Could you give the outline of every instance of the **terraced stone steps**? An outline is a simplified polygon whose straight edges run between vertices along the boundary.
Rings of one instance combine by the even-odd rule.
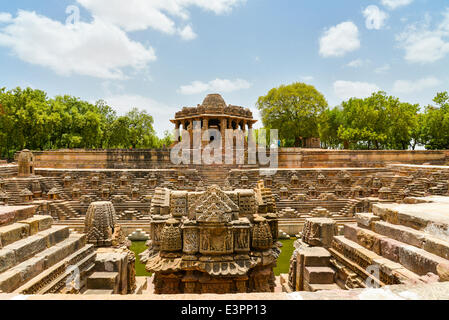
[[[81,288],[86,286],[86,278],[92,272],[95,265],[95,259],[96,255],[94,245],[83,245],[82,247],[73,252],[74,248],[68,251],[68,255],[59,262],[49,267],[37,276],[16,290],[15,293],[24,294],[42,294],[57,293],[66,290],[70,292],[72,284]]]
[[[369,230],[363,229],[355,225],[344,225],[344,230],[345,238],[350,240],[379,255],[392,261],[400,264],[409,270],[421,276],[431,273],[437,274],[437,265],[447,262],[447,260],[426,251],[418,247],[399,241],[402,237],[391,238]],[[381,223],[377,222],[375,225]]]
[[[7,292],[11,292],[15,290],[21,285],[27,282],[37,276],[44,271],[63,260],[68,256],[81,249],[86,245],[86,236],[82,234],[68,234],[68,227],[54,226],[55,232],[49,234],[47,238],[41,237],[37,241],[37,245],[34,238],[30,244],[26,244],[24,251],[28,253],[26,260],[20,263],[16,260],[8,267],[8,270],[0,274],[0,290]],[[47,241],[51,246],[47,248]],[[53,242],[52,237],[57,242]]]
[[[400,264],[383,257],[351,240],[346,238],[343,236],[335,236],[332,246],[329,250],[335,258],[347,268],[359,276],[364,279],[372,277],[372,275],[368,268],[377,266],[380,274],[380,279],[373,280],[378,284],[382,286],[386,285],[407,283],[411,282],[416,283],[423,283],[423,282],[419,275],[409,270]]]

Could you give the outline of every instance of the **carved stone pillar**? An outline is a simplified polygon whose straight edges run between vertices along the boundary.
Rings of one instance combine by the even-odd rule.
[[[183,230],[183,252],[186,254],[190,255],[194,255],[199,252],[199,230],[196,222],[192,221],[188,221],[190,222],[185,222],[182,228]]]

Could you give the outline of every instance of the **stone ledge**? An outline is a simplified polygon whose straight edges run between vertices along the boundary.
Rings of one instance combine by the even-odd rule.
[[[316,300],[418,300],[449,300],[449,282],[425,284],[411,286],[405,285],[388,286],[376,289],[372,288],[365,289],[321,291],[317,292],[268,293],[240,294],[217,295],[213,294],[193,295],[188,294],[178,295],[157,295],[153,294],[131,295],[59,295],[34,295],[0,294],[0,300],[70,300],[75,301],[98,300],[104,301],[108,300],[112,301],[123,300],[140,300],[144,301],[153,300],[157,301],[164,300],[174,300],[181,301],[196,300],[200,301],[209,300],[226,300],[231,301],[254,300]]]

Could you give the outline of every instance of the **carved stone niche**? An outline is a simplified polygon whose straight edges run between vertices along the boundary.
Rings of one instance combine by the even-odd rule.
[[[91,186],[94,187],[98,187],[99,185],[100,178],[97,176],[93,176],[91,180]]]
[[[271,187],[273,183],[273,179],[270,177],[266,177],[265,180],[265,186],[267,187]]]
[[[178,187],[184,187],[186,184],[186,177],[184,176],[179,176],[177,180]]]
[[[266,218],[256,215],[254,219],[254,224],[252,238],[252,247],[257,250],[266,250],[272,247],[273,242],[273,238],[271,230]]]
[[[222,224],[214,223],[205,225],[200,227],[200,253],[207,255],[221,255],[232,254],[234,250],[234,238],[233,229]]]
[[[72,184],[72,177],[68,175],[64,177],[63,182],[65,188],[67,188],[71,186]]]
[[[154,176],[150,176],[150,178],[148,180],[148,186],[151,188],[155,188],[157,185],[157,180],[156,176],[152,175]]]
[[[31,188],[32,193],[33,191],[33,198],[40,198],[42,195],[42,189],[39,181],[38,180],[34,180],[32,183]]]
[[[313,198],[316,198],[318,193],[317,192],[316,188],[314,186],[310,186],[308,190],[308,195]]]
[[[232,222],[233,226],[234,234],[234,251],[237,253],[248,253],[250,250],[250,221],[246,218],[240,218],[240,219]]]
[[[161,251],[168,252],[176,252],[182,250],[182,236],[181,229],[179,226],[180,222],[177,220],[172,218],[167,220],[161,232],[160,239],[161,237]]]
[[[123,187],[127,186],[128,182],[128,177],[124,174],[119,178],[120,186]]]
[[[386,200],[392,200],[393,198],[392,190],[391,189],[387,187],[384,187],[379,190],[379,199]]]
[[[33,200],[33,194],[29,189],[25,188],[20,193],[20,198],[22,202],[32,202]]]
[[[48,198],[48,200],[57,200],[59,197],[59,191],[55,188],[51,189],[47,194]]]
[[[280,198],[283,199],[288,199],[289,197],[289,191],[287,187],[282,187],[280,190]]]
[[[296,174],[291,177],[290,182],[291,186],[295,188],[299,187],[299,179],[297,175]]]
[[[170,213],[173,217],[178,218],[180,218],[187,215],[187,192],[183,191],[173,191],[170,195]]]
[[[81,195],[80,189],[78,188],[73,188],[72,191],[72,198],[73,200],[77,200],[80,199]]]
[[[256,199],[254,190],[242,190],[240,191],[239,192],[239,201],[238,199],[239,206],[239,210],[240,216],[247,216],[255,214],[257,210],[255,201]]]
[[[158,215],[154,215],[152,216],[151,227],[151,238],[153,246],[156,250],[158,250],[161,244],[161,233],[167,219],[165,217]]]
[[[242,188],[244,188],[248,187],[249,181],[248,177],[245,175],[243,175],[240,180],[240,184]]]
[[[102,197],[104,200],[109,199],[110,195],[110,189],[106,188],[103,188],[102,191]]]
[[[319,173],[317,177],[318,183],[320,185],[324,185],[326,180],[326,177],[321,173]]]
[[[272,234],[273,242],[275,242],[278,240],[279,236],[278,216],[278,215],[274,213],[269,213],[263,217],[266,218]]]
[[[188,220],[186,221],[185,221],[182,228],[183,237],[183,253],[187,254],[188,255],[194,255],[199,252],[199,247],[200,241],[199,230],[197,222]]]
[[[338,234],[337,225],[335,220],[327,218],[308,218],[305,222],[304,228],[302,234],[302,241],[312,246],[321,246],[327,248],[329,248],[331,245],[333,237]]]

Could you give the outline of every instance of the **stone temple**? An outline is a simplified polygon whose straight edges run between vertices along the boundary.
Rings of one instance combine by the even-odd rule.
[[[227,300],[264,298],[269,299],[375,299],[385,297],[403,299],[449,299],[449,151],[363,151],[280,148],[278,152],[278,169],[270,170],[259,164],[172,164],[169,150],[63,150],[18,152],[14,163],[0,162],[0,299],[10,299],[22,294],[31,299],[120,299],[126,296],[137,299],[175,299],[181,295],[198,299],[212,299],[217,295]],[[248,109],[226,104],[220,95],[212,94],[196,107],[182,109],[172,121],[176,129],[185,129],[193,135],[195,121],[201,131],[230,129],[247,133],[256,122]],[[294,237],[293,253],[286,260],[281,255],[288,250],[283,239]],[[142,252],[132,252],[132,240],[146,245]],[[142,264],[147,273],[143,276],[137,267]]]

